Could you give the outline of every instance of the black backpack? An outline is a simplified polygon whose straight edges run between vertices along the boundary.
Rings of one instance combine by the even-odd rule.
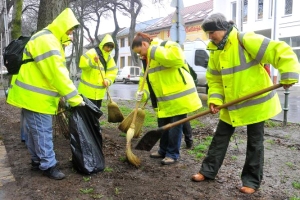
[[[14,74],[18,74],[20,68],[22,64],[24,64],[28,62],[34,61],[33,59],[29,59],[23,60],[23,51],[27,43],[30,39],[30,37],[26,36],[20,36],[19,38],[14,40],[10,42],[8,46],[4,48],[3,52],[3,56],[4,64],[7,69],[8,73],[9,74],[13,75]]]

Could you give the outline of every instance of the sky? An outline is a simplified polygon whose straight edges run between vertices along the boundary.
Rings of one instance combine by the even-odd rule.
[[[161,17],[164,17],[170,14],[176,10],[176,8],[170,6],[172,1],[173,0],[162,0],[165,2],[163,6],[153,5],[151,0],[144,0],[145,5],[142,8],[137,19],[137,23]],[[110,32],[114,30],[114,23],[113,18],[109,19],[105,19],[101,20],[99,31],[100,35],[102,33]],[[130,26],[130,18],[125,16],[120,15],[118,17],[120,29],[121,28]],[[185,7],[197,4],[202,2],[209,1],[207,0],[182,0],[183,2],[184,7]]]

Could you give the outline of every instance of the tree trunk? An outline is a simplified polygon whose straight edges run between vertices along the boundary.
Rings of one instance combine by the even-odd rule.
[[[40,3],[38,16],[37,31],[38,31],[44,28],[52,22],[68,5],[70,0],[40,0]]]
[[[13,13],[12,18],[11,38],[14,39],[18,38],[21,34],[22,36],[22,22],[21,18],[22,12],[23,0],[15,0],[14,5]]]

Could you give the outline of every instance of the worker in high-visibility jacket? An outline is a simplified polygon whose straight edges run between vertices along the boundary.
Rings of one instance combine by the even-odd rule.
[[[111,58],[111,53],[115,46],[112,37],[107,33],[98,46],[98,47],[91,49],[85,53],[81,56],[79,66],[82,70],[80,81],[78,88],[78,91],[90,100],[96,105],[100,108],[108,86],[115,82],[114,81],[116,77],[118,70],[117,66],[112,56]]]
[[[56,114],[60,97],[64,97],[70,106],[81,106],[85,105],[81,96],[79,95],[75,86],[69,77],[69,72],[66,66],[66,61],[63,47],[64,39],[69,38],[67,36],[72,34],[74,30],[79,24],[74,14],[70,8],[66,8],[63,12],[54,19],[52,23],[45,28],[33,35],[25,47],[23,55],[23,60],[28,59],[34,59],[22,65],[18,74],[15,80],[11,85],[9,90],[7,102],[12,105],[22,108],[24,117],[26,121],[26,129],[27,139],[26,144],[31,155],[32,165],[32,169],[42,170],[44,175],[57,180],[63,179],[66,176],[56,167],[57,162],[53,148],[52,127],[52,115]]]
[[[219,110],[215,107],[268,87],[272,86],[272,81],[269,76],[262,63],[269,63],[279,70],[281,77],[280,82],[284,88],[288,88],[299,81],[299,76],[300,68],[296,54],[293,51],[285,42],[279,41],[275,41],[253,32],[243,33],[239,33],[235,27],[233,22],[227,21],[223,14],[216,13],[209,16],[203,21],[202,28],[208,35],[211,41],[207,48],[210,52],[208,68],[206,75],[208,82],[209,89],[208,94],[208,105],[212,113],[217,113]],[[271,91],[244,101],[235,105],[220,110],[220,120],[206,157],[203,162],[199,172],[191,177],[193,181],[202,181],[206,179],[215,179],[224,159],[230,139],[234,132],[236,126],[247,126],[247,146],[245,163],[241,175],[242,185],[239,192],[250,194],[254,193],[260,186],[263,176],[264,150],[263,142],[264,140],[264,122],[281,112],[281,105],[276,91]]]
[[[164,45],[160,45],[163,41],[159,39],[151,39],[149,35],[144,33],[138,32],[131,45],[134,52],[145,58],[149,67],[148,75],[145,81],[142,77],[140,78],[139,87],[136,97],[136,101],[145,101],[149,98],[151,98],[153,107],[157,107],[158,127],[186,118],[188,113],[195,111],[202,107],[202,104],[197,92],[193,79],[189,72],[187,64],[186,65],[184,54],[179,44],[175,42],[169,41]],[[150,154],[150,157],[155,158],[162,158],[164,159],[160,162],[165,165],[176,163],[180,155],[180,149],[182,134],[182,123],[180,125],[173,127],[162,134],[160,141],[159,150]],[[141,88],[143,82],[145,83],[144,88]],[[142,74],[144,74],[146,70],[142,69]]]

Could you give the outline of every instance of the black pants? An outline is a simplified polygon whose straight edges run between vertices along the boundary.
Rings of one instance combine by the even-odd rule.
[[[92,102],[100,109],[102,104],[102,99],[100,100],[98,100],[88,99]]]
[[[247,186],[255,189],[259,188],[263,177],[264,151],[264,147],[263,143],[264,137],[264,122],[260,122],[255,124],[247,125],[247,146],[245,163],[242,172],[241,177],[243,186]],[[214,136],[208,151],[207,155],[204,160],[201,167],[200,172],[202,174],[206,177],[213,180],[216,176],[223,162],[231,137],[234,132],[235,128],[228,124],[220,120],[218,124],[217,129]]]
[[[184,139],[186,143],[191,142],[193,141],[192,134],[192,130],[189,120],[187,123],[186,121],[183,125],[183,129]]]

